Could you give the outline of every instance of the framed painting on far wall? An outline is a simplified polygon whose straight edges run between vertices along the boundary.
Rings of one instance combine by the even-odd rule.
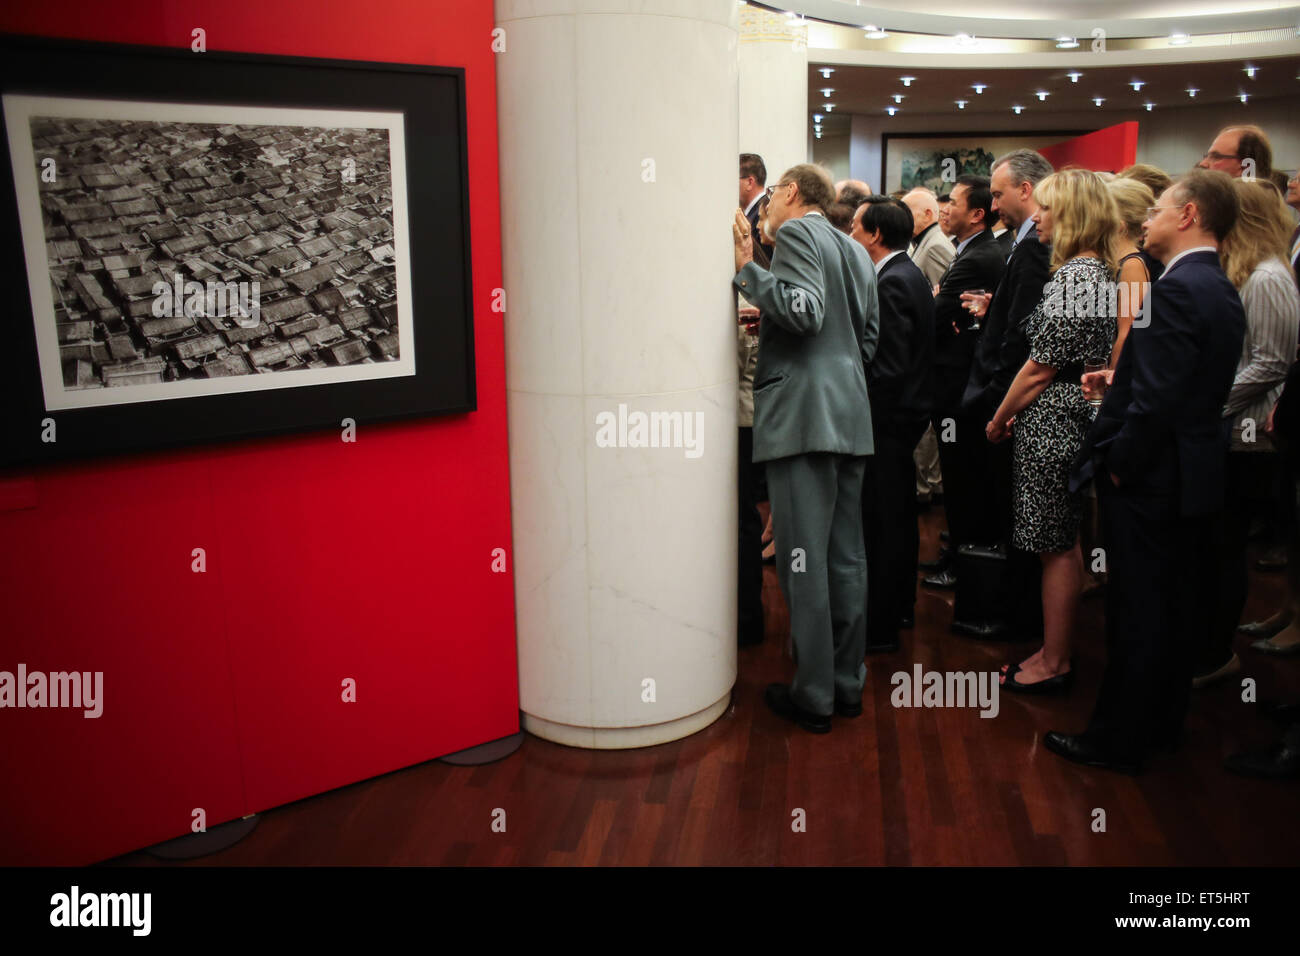
[[[6,411],[0,430],[0,465],[35,463],[404,418],[470,411],[475,407],[464,78],[460,69],[3,38],[0,81],[5,169],[0,171],[0,235],[5,283],[0,388]]]
[[[946,193],[957,177],[966,174],[989,176],[993,160],[1014,149],[1026,148],[1036,150],[1089,131],[1067,130],[1035,132],[1030,134],[1015,132],[975,132],[928,134],[883,134],[881,181],[884,193],[921,186],[931,188],[938,194]]]

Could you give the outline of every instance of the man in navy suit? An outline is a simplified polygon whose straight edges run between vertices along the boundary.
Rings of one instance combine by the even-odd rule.
[[[941,280],[935,298],[935,342],[931,376],[932,419],[938,443],[945,495],[944,503],[953,551],[962,544],[991,544],[999,537],[982,499],[986,490],[980,484],[985,471],[980,459],[987,454],[988,443],[984,431],[987,420],[962,414],[961,407],[981,329],[961,296],[964,291],[995,289],[1005,268],[1004,257],[987,224],[992,204],[989,178],[963,174],[952,189],[947,215],[948,226],[958,244],[956,254]],[[957,581],[951,567],[942,567],[924,580],[929,586],[952,588]]]
[[[898,650],[898,631],[901,620],[912,617],[916,594],[916,566],[919,544],[913,451],[927,424],[930,410],[926,378],[933,359],[934,301],[928,280],[907,254],[913,230],[912,213],[900,200],[873,194],[855,210],[850,236],[865,248],[875,268],[880,312],[880,334],[875,355],[866,369],[874,442],[874,455],[867,459],[862,498],[864,536],[868,570],[866,602],[868,653]]]
[[[1145,246],[1166,268],[1152,288],[1122,354],[1097,418],[1076,463],[1070,486],[1075,490],[1096,477],[1108,561],[1107,616],[1108,662],[1092,719],[1082,735],[1047,734],[1047,749],[1078,763],[1136,774],[1152,750],[1178,746],[1187,708],[1194,658],[1207,619],[1201,595],[1212,594],[1215,561],[1209,551],[1213,518],[1224,506],[1229,421],[1222,414],[1245,337],[1245,318],[1239,296],[1221,268],[1217,247],[1236,221],[1239,208],[1230,178],[1220,171],[1196,169],[1164,190],[1144,225]],[[1085,386],[1094,387],[1107,373],[1085,375]]]
[[[1014,239],[1005,270],[990,301],[981,302],[982,327],[981,336],[963,396],[962,409],[967,416],[987,422],[992,418],[1015,377],[1030,356],[1027,321],[1039,302],[1050,273],[1048,247],[1039,241],[1033,218],[1039,208],[1033,197],[1035,186],[1054,171],[1052,165],[1034,150],[1018,149],[998,158],[993,165],[990,188],[994,207]],[[1036,639],[1040,633],[1022,633],[1041,628],[1041,565],[1037,556],[1009,548],[1013,520],[1012,443],[1003,442],[984,449],[986,471],[980,485],[986,489],[984,504],[997,540],[1008,544],[1008,564],[1004,609],[1009,636]],[[979,637],[988,637],[1000,630],[998,622],[953,620],[954,629]]]
[[[761,246],[769,262],[775,247],[759,232],[758,223],[760,215],[759,207],[760,201],[766,193],[766,169],[763,159],[758,154],[742,153],[739,159],[739,204],[750,224],[752,239],[755,244]]]

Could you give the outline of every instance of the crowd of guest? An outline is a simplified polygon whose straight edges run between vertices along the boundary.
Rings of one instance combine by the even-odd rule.
[[[1243,631],[1261,653],[1300,656],[1300,484],[1300,375],[1299,181],[1273,171],[1270,140],[1257,126],[1221,130],[1195,168],[1176,177],[1145,163],[1115,172],[1053,167],[1038,152],[1018,149],[994,160],[990,176],[959,175],[942,195],[923,187],[881,196],[860,180],[834,183],[820,166],[797,164],[770,186],[759,155],[740,156],[740,206],[733,221],[740,367],[740,643],[763,641],[762,560],[772,561],[789,608],[794,679],[764,690],[769,708],[812,732],[830,732],[833,717],[859,716],[868,655],[896,653],[915,620],[919,566],[925,586],[954,589],[953,632],[978,641],[1035,641],[1036,651],[1001,667],[1000,689],[1019,694],[1064,694],[1073,687],[1080,599],[1091,590],[1105,595],[1106,666],[1090,722],[1080,733],[1045,732],[1045,747],[1076,763],[1136,774],[1158,753],[1179,748],[1192,692],[1242,673],[1233,637]],[[1262,622],[1241,623],[1249,592],[1248,541],[1259,524],[1283,529],[1289,548],[1287,601]],[[1300,778],[1300,718],[1293,704],[1268,702],[1285,731],[1273,749],[1230,756],[1227,769],[1246,774]],[[948,544],[934,561],[920,562],[919,508],[942,501]],[[758,521],[761,500],[770,501],[768,528]]]

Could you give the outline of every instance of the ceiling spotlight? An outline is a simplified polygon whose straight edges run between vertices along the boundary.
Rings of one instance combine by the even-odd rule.
[[[964,109],[968,101],[966,100],[956,100],[956,104],[959,109]]]
[[[1018,115],[1024,110],[1024,107],[1020,105],[1015,105],[1011,107],[1014,113]]]
[[[895,93],[896,94],[892,94],[892,99],[893,97],[895,103],[900,104],[904,98],[904,95]]]
[[[836,105],[833,103],[824,103],[823,108],[828,112],[832,111]]]
[[[1249,94],[1243,92],[1239,94],[1239,98],[1240,102],[1244,104],[1247,103],[1248,98]]]
[[[1188,45],[1190,42],[1190,38],[1187,34],[1180,32],[1175,32],[1169,37],[1168,41],[1169,45],[1178,46]]]
[[[1136,81],[1131,81],[1129,85],[1133,88],[1134,91],[1139,91],[1145,85],[1145,81],[1135,80]]]
[[[1077,38],[1069,36],[1059,36],[1056,40],[1056,47],[1062,49],[1073,49],[1079,46]]]
[[[904,76],[899,78],[905,87],[910,87],[911,82],[915,81],[915,77],[911,76]]]
[[[821,132],[817,132],[816,134],[815,132],[815,138],[819,139],[823,137]]]
[[[820,91],[822,92],[824,97],[828,97],[834,92],[834,88],[822,88]]]
[[[865,28],[867,39],[884,39],[890,35],[883,29],[873,25],[867,25]]]
[[[899,108],[895,106],[887,106],[886,111],[890,117],[894,116],[899,110]]]
[[[1252,65],[1244,67],[1244,72],[1247,74],[1248,78],[1254,79],[1256,74],[1258,70],[1258,67]]]
[[[972,88],[975,90],[976,94],[982,94],[987,87],[987,84],[977,83],[972,85]]]
[[[1067,73],[1067,77],[1068,76],[1072,83],[1077,83],[1079,79],[1083,74],[1077,71],[1072,71]]]
[[[823,119],[823,115],[819,113],[814,114],[814,121],[819,124]]]
[[[1153,111],[1154,104],[1149,101],[1144,104],[1146,111]]]
[[[1093,98],[1093,101],[1096,107],[1101,107],[1105,99],[1106,98],[1098,96]]]
[[[1040,102],[1044,102],[1049,94],[1049,92],[1040,90],[1034,94],[1039,98]]]
[[[829,79],[829,76],[834,72],[834,68],[824,67],[817,70],[822,74],[824,78]]]
[[[1186,90],[1189,96],[1194,98],[1199,91],[1198,88],[1193,87]]]

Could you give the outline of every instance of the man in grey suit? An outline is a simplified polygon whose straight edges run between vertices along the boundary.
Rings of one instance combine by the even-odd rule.
[[[919,187],[907,193],[902,200],[913,214],[913,243],[909,255],[933,287],[937,285],[956,254],[951,238],[944,234],[939,224],[939,205],[935,194],[927,188]]]
[[[832,227],[824,214],[836,198],[830,177],[818,166],[800,164],[787,171],[773,189],[767,221],[777,240],[769,272],[752,263],[752,233],[740,209],[733,223],[736,270],[733,286],[761,309],[759,354],[754,391],[753,461],[766,463],[779,579],[789,606],[796,670],[792,684],[771,684],[764,696],[770,709],[814,733],[829,732],[831,714],[859,716],[864,683],[866,563],[860,500],[866,457],[874,451],[865,369],[874,356],[879,333],[879,310],[873,266],[861,246]]]

